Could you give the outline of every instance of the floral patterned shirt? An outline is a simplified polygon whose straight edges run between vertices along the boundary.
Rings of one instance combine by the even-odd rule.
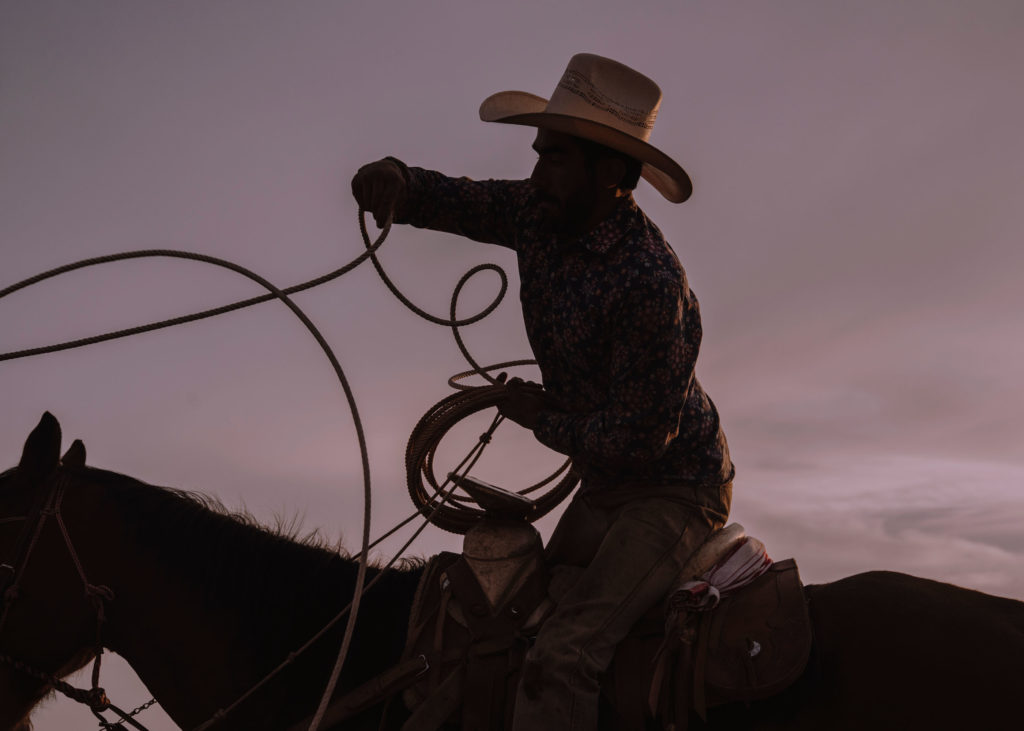
[[[698,303],[678,260],[661,233],[629,196],[595,229],[569,243],[540,232],[534,189],[530,181],[474,181],[401,165],[408,181],[407,195],[395,217],[396,222],[457,234],[482,242],[502,245],[516,251],[521,283],[521,303],[528,338],[542,374],[543,386],[559,409],[542,412],[534,435],[545,445],[572,458],[583,479],[582,491],[606,490],[618,486],[720,486],[730,481],[734,472],[717,410],[695,377],[694,370],[702,335]]]

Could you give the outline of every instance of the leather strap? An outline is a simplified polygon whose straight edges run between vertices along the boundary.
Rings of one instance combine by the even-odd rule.
[[[674,632],[668,629],[655,655],[655,667],[648,696],[648,710],[652,717],[658,717],[659,711],[659,701],[661,697],[661,692],[669,671],[676,659],[676,649],[673,645],[680,640]]]
[[[448,614],[448,609],[452,593],[450,584],[442,573],[442,591],[436,619],[433,652],[437,657],[444,651],[444,630]],[[436,662],[430,671],[428,687],[431,694],[436,690],[440,682],[441,662]]]
[[[697,645],[693,676],[693,688],[692,705],[693,709],[702,720],[706,720],[706,713],[707,709],[705,685],[705,670],[707,661],[710,630],[710,612],[702,612],[700,616],[700,621],[697,636]]]

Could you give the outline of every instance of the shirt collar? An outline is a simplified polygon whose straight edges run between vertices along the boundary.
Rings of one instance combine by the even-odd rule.
[[[579,237],[578,241],[583,248],[594,254],[605,254],[625,237],[636,225],[636,215],[639,209],[631,195],[623,198],[609,216],[600,223],[591,231]]]

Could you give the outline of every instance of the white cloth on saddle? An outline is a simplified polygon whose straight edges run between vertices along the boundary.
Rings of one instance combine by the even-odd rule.
[[[748,535],[699,579],[684,582],[669,594],[669,606],[676,611],[706,611],[716,607],[721,598],[730,594],[749,584],[769,570],[773,563],[762,542]]]

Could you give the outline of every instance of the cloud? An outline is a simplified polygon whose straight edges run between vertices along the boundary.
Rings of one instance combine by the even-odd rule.
[[[743,472],[735,487],[734,517],[765,542],[774,557],[795,556],[807,581],[830,581],[852,573],[877,569],[894,570],[964,586],[995,594],[1024,599],[1024,503],[1018,487],[1024,483],[1024,467],[1012,464],[910,456],[820,455],[801,464],[763,461]]]

